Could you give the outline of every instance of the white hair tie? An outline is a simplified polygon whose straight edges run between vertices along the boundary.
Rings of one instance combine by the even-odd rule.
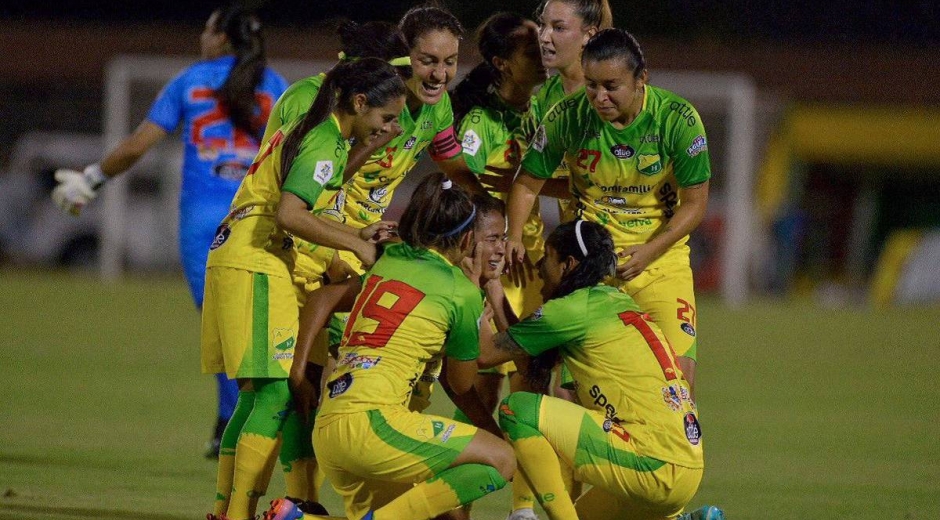
[[[578,220],[575,227],[577,240],[582,253],[586,257],[589,254],[582,236],[581,230],[581,226],[583,222],[582,220]]]
[[[442,189],[444,190],[448,190],[452,188],[452,181],[449,179],[445,179],[442,183]]]

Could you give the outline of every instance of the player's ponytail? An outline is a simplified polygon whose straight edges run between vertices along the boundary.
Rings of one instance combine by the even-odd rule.
[[[639,78],[647,67],[644,55],[637,40],[627,31],[615,28],[600,31],[589,39],[582,52],[582,63],[589,61],[599,62],[614,59],[623,60],[626,65],[627,69],[631,71],[634,79]]]
[[[441,172],[435,172],[425,177],[417,186],[399,222],[399,234],[404,241],[413,247],[432,248],[443,251],[458,245],[465,234],[472,231],[477,212],[470,196],[465,189],[450,180]]]
[[[341,60],[352,61],[369,57],[378,58],[388,62],[395,61],[397,69],[404,79],[409,79],[413,73],[410,63],[410,59],[401,60],[409,56],[409,47],[397,25],[382,21],[371,21],[359,24],[353,21],[346,20],[340,22],[337,29],[342,51]],[[407,61],[408,64],[396,64],[400,61]]]
[[[546,241],[546,246],[551,246],[562,260],[572,257],[578,261],[578,265],[564,276],[550,298],[560,298],[582,288],[596,285],[615,273],[617,262],[613,241],[610,232],[601,225],[591,222],[581,220],[560,225],[553,231]]]
[[[221,102],[234,126],[247,132],[255,138],[260,138],[265,122],[255,117],[255,91],[262,80],[266,64],[266,57],[260,19],[252,12],[243,7],[233,4],[219,10],[216,25],[216,32],[224,32],[236,58],[235,64],[218,93]]]
[[[493,89],[498,88],[502,80],[502,75],[494,63],[494,58],[509,59],[518,46],[525,43],[525,39],[514,33],[521,27],[525,27],[526,19],[517,13],[501,12],[491,16],[481,24],[476,33],[478,49],[484,60],[472,69],[455,87],[452,94],[452,99],[455,122],[455,127],[459,127],[462,119],[474,106],[488,107],[493,105],[489,92]]]
[[[329,117],[331,113],[338,110],[350,114],[354,114],[353,97],[358,94],[365,95],[367,105],[371,107],[385,106],[392,99],[406,95],[406,88],[400,75],[393,66],[378,58],[366,58],[355,61],[345,61],[338,63],[327,73],[318,93],[309,110],[297,125],[289,131],[282,149],[281,162],[281,180],[285,179],[306,135]]]

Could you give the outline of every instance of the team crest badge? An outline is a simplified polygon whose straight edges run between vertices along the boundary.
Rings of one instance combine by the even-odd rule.
[[[654,175],[662,171],[662,163],[659,154],[640,154],[638,157],[638,166],[637,168],[639,172],[645,175]]]

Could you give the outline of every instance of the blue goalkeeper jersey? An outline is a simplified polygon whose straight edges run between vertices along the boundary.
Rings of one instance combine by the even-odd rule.
[[[216,59],[198,62],[183,71],[163,88],[148,112],[147,120],[171,133],[181,126],[181,136],[184,146],[180,200],[179,234],[181,257],[187,280],[197,305],[201,305],[206,258],[217,228],[227,214],[234,195],[258,151],[261,135],[273,105],[287,87],[286,80],[269,68],[265,69],[261,82],[255,92],[257,133],[253,135],[234,126],[216,94],[223,85],[235,63],[235,56],[228,55]]]

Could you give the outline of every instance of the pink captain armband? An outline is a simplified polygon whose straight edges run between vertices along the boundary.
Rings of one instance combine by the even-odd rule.
[[[462,150],[461,144],[457,140],[453,126],[448,126],[447,128],[439,132],[433,139],[429,147],[430,158],[435,161],[441,161],[451,159],[460,154]]]

